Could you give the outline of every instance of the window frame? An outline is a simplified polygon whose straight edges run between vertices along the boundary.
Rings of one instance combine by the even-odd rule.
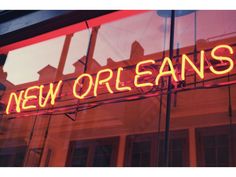
[[[67,167],[71,167],[72,162],[72,158],[74,151],[75,153],[76,148],[80,148],[87,147],[88,149],[88,154],[87,158],[86,167],[93,167],[94,158],[95,154],[96,147],[99,145],[112,145],[112,147],[111,162],[110,167],[115,167],[117,163],[118,155],[119,141],[119,137],[117,136],[113,137],[105,138],[92,139],[82,140],[78,140],[70,141],[68,150],[66,163],[65,166]]]
[[[196,151],[197,157],[197,166],[204,167],[206,167],[205,159],[204,154],[204,137],[211,136],[223,135],[227,135],[229,138],[229,167],[234,166],[236,166],[236,160],[235,162],[236,155],[236,151],[234,147],[236,147],[236,124],[231,124],[233,125],[228,124],[230,125],[222,125],[210,127],[198,128],[196,130],[196,145],[197,153]]]
[[[11,155],[10,160],[8,164],[5,165],[7,166],[1,166],[4,167],[24,167],[25,160],[27,151],[27,146],[23,145],[22,146],[18,146],[6,147],[1,147],[0,150],[0,156],[5,155]],[[22,156],[23,154],[24,156],[24,158],[23,158],[20,166],[16,166],[17,154],[18,156],[20,152]]]
[[[153,132],[151,133],[135,134],[127,136],[126,141],[125,155],[124,166],[131,167],[132,143],[139,142],[143,140],[150,140],[151,142],[151,153],[150,151],[151,156],[150,163],[150,167],[159,167],[158,164],[158,159],[159,159],[158,155],[158,151],[160,150],[158,147],[158,142],[159,144],[161,140],[164,140],[165,134],[164,132],[156,133],[158,132]],[[170,141],[174,139],[183,138],[186,142],[185,151],[188,153],[183,153],[183,162],[185,165],[183,166],[189,166],[190,161],[189,158],[190,157],[189,152],[189,134],[188,129],[182,129],[180,130],[171,130],[169,133],[169,139]]]

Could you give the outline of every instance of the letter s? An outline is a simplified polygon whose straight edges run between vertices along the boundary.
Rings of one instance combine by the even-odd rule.
[[[228,68],[221,71],[219,71],[215,70],[213,66],[210,66],[209,70],[210,69],[212,73],[219,75],[228,73],[229,72],[233,69],[234,63],[232,59],[230,58],[229,57],[216,55],[216,51],[220,49],[224,49],[223,48],[228,50],[231,53],[229,54],[233,54],[233,50],[232,47],[231,47],[228,45],[219,45],[215,47],[214,47],[212,51],[211,50],[211,55],[213,59],[220,61],[227,61],[229,62],[229,66]]]

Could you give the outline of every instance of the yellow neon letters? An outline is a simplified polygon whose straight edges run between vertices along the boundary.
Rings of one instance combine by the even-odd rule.
[[[107,89],[110,93],[114,93],[113,92],[110,86],[108,81],[111,80],[111,79],[113,75],[113,73],[111,69],[102,69],[104,70],[100,70],[97,74],[95,82],[94,91],[94,96],[97,96],[98,85],[103,85],[104,83]],[[109,75],[108,77],[104,79],[100,79],[101,74],[103,74],[104,73],[108,73]]]
[[[26,110],[29,109],[36,108],[36,105],[31,104],[31,105],[26,106],[26,103],[30,100],[36,99],[37,97],[37,95],[30,95],[28,94],[30,90],[31,91],[36,89],[40,89],[40,87],[38,86],[34,86],[27,88],[24,94],[24,99],[22,103],[22,109]]]
[[[198,75],[202,80],[204,77],[204,51],[201,51],[200,54],[200,69],[197,68],[187,55],[183,54],[182,56],[182,60],[181,75],[181,79],[184,80],[185,80],[186,63],[186,61],[190,64],[193,69]]]
[[[9,114],[10,112],[10,107],[14,99],[16,106],[16,112],[20,113],[22,109],[23,110],[33,109],[37,108],[37,104],[40,108],[45,107],[50,97],[51,101],[50,100],[51,105],[53,105],[55,104],[55,100],[60,88],[62,84],[62,81],[59,81],[54,91],[54,84],[52,83],[50,83],[48,92],[46,98],[43,97],[43,90],[44,86],[43,85],[39,86],[33,86],[28,88],[24,91],[25,90],[20,91],[19,95],[17,97],[17,94],[13,92],[10,95],[7,106],[6,110],[6,114]],[[35,100],[34,104],[33,102],[29,105],[26,104],[31,100]],[[34,93],[35,94],[29,93],[35,90],[39,93],[38,94]],[[39,98],[36,101],[35,99]]]
[[[123,70],[122,66],[121,68],[120,66],[117,71],[116,84],[116,89],[119,91],[128,91],[126,90],[130,91],[131,89],[131,87],[127,86],[120,87],[119,84],[120,86],[120,77],[121,73]]]
[[[43,96],[43,91],[44,85],[41,85],[40,88],[39,98],[39,102],[38,102],[40,107],[45,107],[50,97],[51,99],[51,105],[54,105],[55,104],[55,100],[60,88],[62,84],[62,83],[61,79],[57,84],[56,88],[57,89],[53,90],[54,88],[54,84],[52,83],[50,83],[49,88],[49,90],[45,99]]]
[[[12,102],[13,96],[14,98],[14,100],[16,104],[16,112],[20,113],[21,111],[20,105],[24,91],[20,91],[20,93],[18,97],[17,94],[13,92],[10,94],[10,95],[6,109],[6,114],[7,114],[11,113],[8,111],[10,111],[10,107]]]
[[[219,75],[228,73],[229,72],[233,69],[234,63],[232,59],[228,57],[224,56],[217,56],[215,53],[217,50],[222,48],[226,49],[231,53],[229,54],[233,54],[233,50],[232,47],[231,47],[227,45],[218,45],[220,46],[216,46],[211,52],[211,55],[213,59],[221,61],[223,60],[224,61],[228,61],[229,63],[229,67],[227,69],[220,71],[215,70],[213,66],[210,66],[209,70],[210,69],[212,73]]]
[[[148,75],[152,75],[152,72],[150,71],[140,71],[140,67],[141,65],[149,63],[149,64],[153,64],[156,62],[153,60],[147,60],[139,62],[136,66],[136,69],[135,70],[136,74],[134,78],[134,84],[136,87],[140,87],[153,86],[153,83],[138,83],[138,79],[142,76]]]
[[[84,73],[85,74],[81,74],[75,81],[73,87],[73,94],[76,98],[81,99],[82,99],[86,96],[87,96],[90,91],[92,87],[93,81],[92,76],[90,74]],[[89,79],[89,84],[87,85],[89,85],[86,91],[82,95],[78,95],[77,90],[77,86],[79,82],[82,78],[83,78],[86,77]]]
[[[91,74],[84,73],[77,77],[73,84],[72,92],[74,97],[78,99],[83,99],[91,93],[96,97],[98,94],[99,89],[104,89],[110,93],[117,91],[121,92],[124,91],[130,91],[132,90],[131,86],[124,85],[121,81],[121,76],[124,70],[123,67],[118,67],[115,72],[116,74],[114,79],[113,70],[109,69],[110,68],[100,70],[93,78]],[[62,81],[60,81],[56,84],[52,83],[49,84],[49,89],[45,91],[44,85],[37,86],[33,86],[21,91],[18,93],[12,92],[9,97],[6,109],[6,114],[10,114],[10,112],[15,112],[19,113],[23,110],[43,108],[50,102],[51,106],[55,104],[56,97],[57,97],[62,85]],[[173,63],[169,57],[165,57],[161,64],[157,75],[154,81],[148,78],[157,72],[149,71],[151,70],[146,70],[143,66],[151,65],[155,64],[155,60],[150,59],[139,62],[134,66],[135,74],[132,81],[126,81],[126,83],[134,83],[134,87],[151,87],[154,85],[158,85],[161,77],[166,76],[171,76],[173,82],[178,82],[174,66],[175,62]],[[233,56],[229,57],[226,54],[230,55],[234,54],[233,48],[228,45],[218,45],[212,49],[211,53],[211,58],[215,60],[223,62],[224,66],[226,63],[227,65],[226,69],[221,70],[217,69],[217,65],[210,66],[209,69],[213,74],[218,75],[222,75],[228,73],[233,70],[234,65]],[[205,51],[201,49],[200,54],[199,67],[195,65],[193,61],[185,54],[182,55],[181,60],[181,71],[179,71],[181,76],[181,80],[185,80],[186,70],[187,63],[191,68],[199,77],[199,78],[204,79],[204,74],[205,55]],[[88,81],[85,89],[81,84],[84,79]],[[80,87],[81,93],[77,91]],[[142,82],[140,78],[144,78]],[[99,87],[103,85],[105,87]]]
[[[170,58],[169,57],[165,57],[161,65],[158,76],[156,77],[155,84],[158,85],[159,83],[159,81],[160,77],[170,75],[172,75],[173,79],[177,82],[178,81],[176,76],[174,68]],[[166,64],[167,62],[169,66],[169,70],[165,71],[164,70]]]

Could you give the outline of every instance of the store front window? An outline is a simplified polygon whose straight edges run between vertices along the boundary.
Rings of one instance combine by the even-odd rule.
[[[13,46],[12,50],[7,51],[11,46],[0,48],[0,54],[6,56],[6,62],[0,68],[0,166],[27,166],[112,167],[116,166],[139,167],[156,167],[171,166],[175,167],[196,166],[236,166],[234,149],[236,101],[235,33],[236,27],[235,23],[236,11],[175,11],[175,23],[173,33],[171,29],[172,20],[170,11],[158,11],[122,11],[118,12],[120,18],[112,14],[113,20],[107,16],[81,23],[77,29],[68,27],[62,35],[42,41],[38,41],[30,45],[18,47]],[[173,58],[170,58],[170,38],[173,34]],[[166,126],[166,118],[170,115],[170,129],[167,135]]]

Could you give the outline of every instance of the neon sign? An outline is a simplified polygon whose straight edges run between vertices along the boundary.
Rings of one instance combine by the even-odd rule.
[[[149,70],[145,70],[143,66],[155,65],[155,61],[150,59],[138,62],[135,66],[135,74],[133,78],[133,85],[138,88],[145,87],[151,87],[159,85],[160,77],[171,76],[173,81],[176,82],[185,80],[186,70],[186,64],[193,69],[193,70],[200,79],[204,79],[205,51],[201,49],[200,54],[200,62],[198,67],[186,54],[182,55],[181,59],[181,63],[180,78],[178,77],[173,63],[171,59],[166,56],[162,62],[159,69],[157,72],[158,74],[154,76],[155,80],[152,82],[148,81],[140,82],[141,78],[148,76],[152,76],[155,74]],[[96,98],[99,94],[100,90],[98,89],[102,86],[112,95],[114,91],[125,92],[133,90],[130,86],[121,84],[121,78],[124,68],[120,67],[115,70],[115,75],[114,71],[108,68],[99,70],[94,79],[90,73],[84,73],[78,76],[76,80],[73,81],[73,87],[72,91],[74,98],[79,99],[85,99],[90,93]],[[15,110],[18,114],[23,110],[32,110],[45,107],[47,105],[54,105],[62,87],[63,81],[61,80],[56,83],[50,83],[47,92],[46,96],[44,96],[45,90],[44,85],[37,86],[33,86],[21,91],[17,94],[16,92],[12,92],[9,97],[6,109],[6,114],[9,114]],[[218,70],[214,66],[210,66],[209,69],[213,74],[218,75],[222,75],[228,73],[233,70],[234,63],[233,59],[227,56],[223,56],[216,53],[223,49],[230,55],[234,54],[232,47],[228,45],[218,45],[212,49],[211,54],[212,59],[223,62],[227,62],[228,66],[222,70]],[[86,79],[88,85],[85,89],[81,83]],[[111,80],[115,78],[115,88],[111,88]],[[78,92],[79,88],[81,92],[83,87],[83,93]],[[32,102],[32,100],[36,100],[36,102]]]

